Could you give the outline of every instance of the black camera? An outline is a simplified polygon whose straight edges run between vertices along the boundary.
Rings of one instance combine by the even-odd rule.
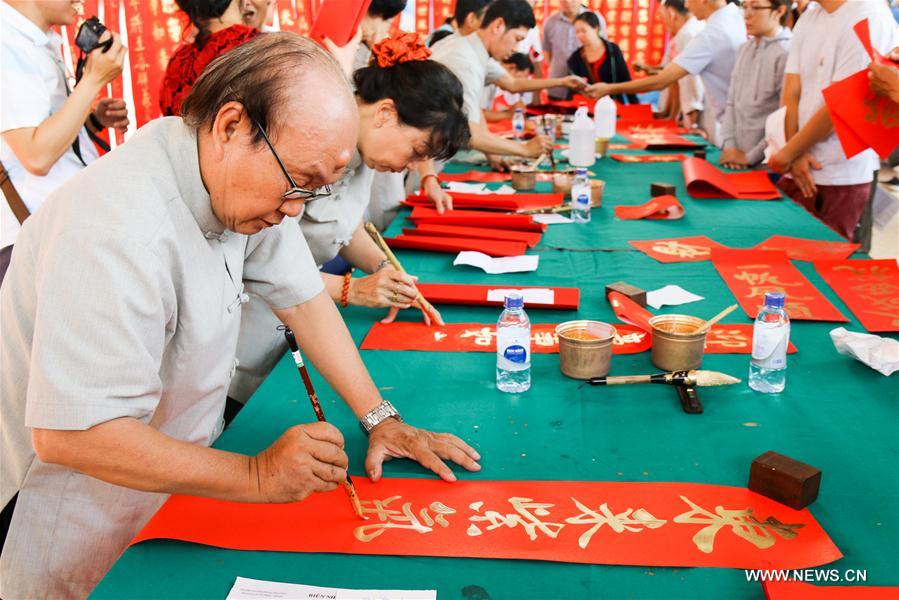
[[[104,42],[100,42],[101,36],[108,30],[99,20],[96,16],[86,20],[80,27],[75,40],[75,44],[86,54],[88,54],[99,47],[104,52],[108,51],[114,41],[111,37]]]

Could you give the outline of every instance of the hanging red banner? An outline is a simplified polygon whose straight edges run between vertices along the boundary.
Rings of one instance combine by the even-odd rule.
[[[677,154],[657,155],[651,154],[641,155],[619,154],[611,154],[610,157],[618,162],[631,163],[656,163],[681,162],[688,157],[683,154]]]
[[[669,263],[692,262],[707,260],[711,258],[712,249],[726,249],[727,247],[705,236],[692,236],[693,237],[658,239],[660,240],[629,241],[628,243],[642,252],[662,263]]]
[[[615,207],[614,212],[616,217],[623,220],[636,220],[645,218],[654,220],[658,219],[673,220],[682,218],[686,211],[674,195],[660,195],[641,205],[632,206],[620,205]]]
[[[363,350],[420,351],[433,352],[496,352],[496,333],[494,325],[473,323],[449,324],[442,326],[429,326],[419,322],[395,322],[389,324],[375,323],[359,347]],[[706,354],[751,354],[753,329],[753,324],[722,324],[713,326],[707,335]],[[651,346],[651,335],[637,325],[619,323],[614,325],[616,333],[613,343],[613,354],[633,354],[647,351]],[[555,331],[556,324],[531,324],[532,353],[543,354],[558,353],[558,337]],[[796,353],[796,347],[790,344],[788,353]]]
[[[763,305],[765,292],[783,292],[786,296],[786,311],[792,320],[844,321],[848,320],[789,261],[786,253],[777,251],[739,250],[726,250],[712,250],[712,262],[716,269],[735,296],[743,309],[751,318],[755,318]]]
[[[663,58],[667,36],[660,15],[661,4],[655,0],[595,0],[590,2],[589,9],[600,12],[604,16],[608,39],[618,44],[628,63],[640,62],[646,64],[660,64]],[[640,74],[632,71],[632,75],[639,77]]]
[[[758,250],[774,250],[786,252],[790,260],[810,261],[834,260],[848,258],[853,252],[859,248],[861,244],[846,242],[812,240],[787,236],[774,235],[752,248]]]
[[[683,162],[683,173],[687,189],[691,196],[698,198],[727,198],[751,200],[775,200],[781,198],[781,194],[768,177],[766,171],[753,171],[726,173],[720,170],[704,159],[691,157]]]
[[[819,261],[814,263],[815,269],[849,308],[862,325],[870,332],[899,332],[899,269],[895,259],[857,260]]]
[[[797,511],[743,488],[693,483],[537,481],[471,481],[448,483],[431,479],[383,479],[376,484],[357,477],[355,485],[368,521],[359,520],[352,512],[341,490],[313,495],[301,502],[288,504],[251,504],[173,495],[131,543],[152,539],[173,539],[230,549],[357,554],[523,559],[574,563],[758,569],[796,569],[813,567],[840,559],[841,553],[808,510]]]

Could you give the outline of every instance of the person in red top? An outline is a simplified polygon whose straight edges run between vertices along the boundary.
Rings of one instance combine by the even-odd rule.
[[[183,102],[194,83],[209,63],[226,52],[256,37],[259,33],[258,29],[244,25],[239,0],[176,0],[179,7],[189,18],[198,31],[192,40],[186,40],[175,52],[169,61],[160,91],[160,107],[163,116],[179,116]]]

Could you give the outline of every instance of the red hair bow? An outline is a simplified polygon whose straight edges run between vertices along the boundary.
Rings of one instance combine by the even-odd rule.
[[[386,38],[372,47],[373,58],[372,63],[376,62],[377,66],[381,68],[389,68],[405,62],[430,59],[431,52],[417,33],[401,33],[393,37]]]

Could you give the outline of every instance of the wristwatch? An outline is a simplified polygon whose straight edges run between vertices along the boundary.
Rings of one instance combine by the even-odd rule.
[[[360,427],[367,436],[372,430],[386,419],[393,418],[402,423],[403,419],[394,406],[387,400],[383,400],[379,405],[362,417],[359,423]]]

